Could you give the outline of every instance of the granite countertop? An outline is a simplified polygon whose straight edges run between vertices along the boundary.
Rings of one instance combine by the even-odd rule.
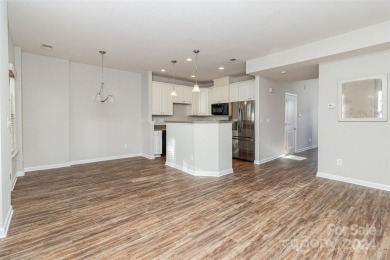
[[[232,121],[224,120],[216,121],[217,120],[213,121],[166,121],[167,125],[169,123],[180,123],[197,124],[215,124],[228,123],[232,123]]]

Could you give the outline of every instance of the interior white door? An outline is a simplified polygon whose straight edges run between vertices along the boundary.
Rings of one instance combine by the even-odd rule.
[[[292,94],[286,93],[285,98],[285,148],[285,152],[286,154],[290,154],[295,153],[296,147],[296,142],[297,120],[297,96]]]

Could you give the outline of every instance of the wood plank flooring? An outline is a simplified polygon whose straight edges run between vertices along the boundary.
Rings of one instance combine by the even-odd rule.
[[[256,165],[241,161],[234,161],[234,173],[220,178],[193,177],[164,165],[164,159],[148,160],[141,157],[74,166],[67,168],[33,172],[19,179],[12,194],[14,213],[7,238],[0,240],[0,259],[207,259],[390,259],[390,192],[382,191],[315,177],[317,165],[317,149],[297,154],[309,158],[302,161],[279,159],[263,165]]]

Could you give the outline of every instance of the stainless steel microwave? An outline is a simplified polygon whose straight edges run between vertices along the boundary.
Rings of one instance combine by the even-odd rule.
[[[220,103],[218,104],[212,104],[211,107],[211,114],[214,115],[229,115],[229,103]]]

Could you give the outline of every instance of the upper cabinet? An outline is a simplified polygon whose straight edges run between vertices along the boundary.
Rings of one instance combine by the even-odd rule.
[[[229,100],[230,102],[243,101],[253,100],[255,99],[254,90],[254,80],[249,80],[247,81],[239,82],[230,84],[230,95]]]
[[[171,94],[173,87],[171,84],[168,84],[156,82],[152,82],[152,115],[173,115],[173,102]]]
[[[177,94],[177,96],[174,96],[173,99],[173,103],[190,104],[192,103],[192,88],[187,86],[177,85],[175,85],[175,90]]]
[[[188,113],[186,114],[193,116],[210,116],[211,114],[211,108],[210,110],[211,105],[209,101],[209,89],[205,88],[201,88],[199,93],[191,93],[193,94],[192,105],[188,107]]]
[[[219,86],[217,87],[212,87],[212,104],[219,103],[225,103],[229,102],[229,86]]]
[[[238,83],[232,83],[231,85],[230,83],[229,89],[230,87],[229,96],[229,101],[231,102],[235,102],[240,101],[239,96],[239,87]]]

